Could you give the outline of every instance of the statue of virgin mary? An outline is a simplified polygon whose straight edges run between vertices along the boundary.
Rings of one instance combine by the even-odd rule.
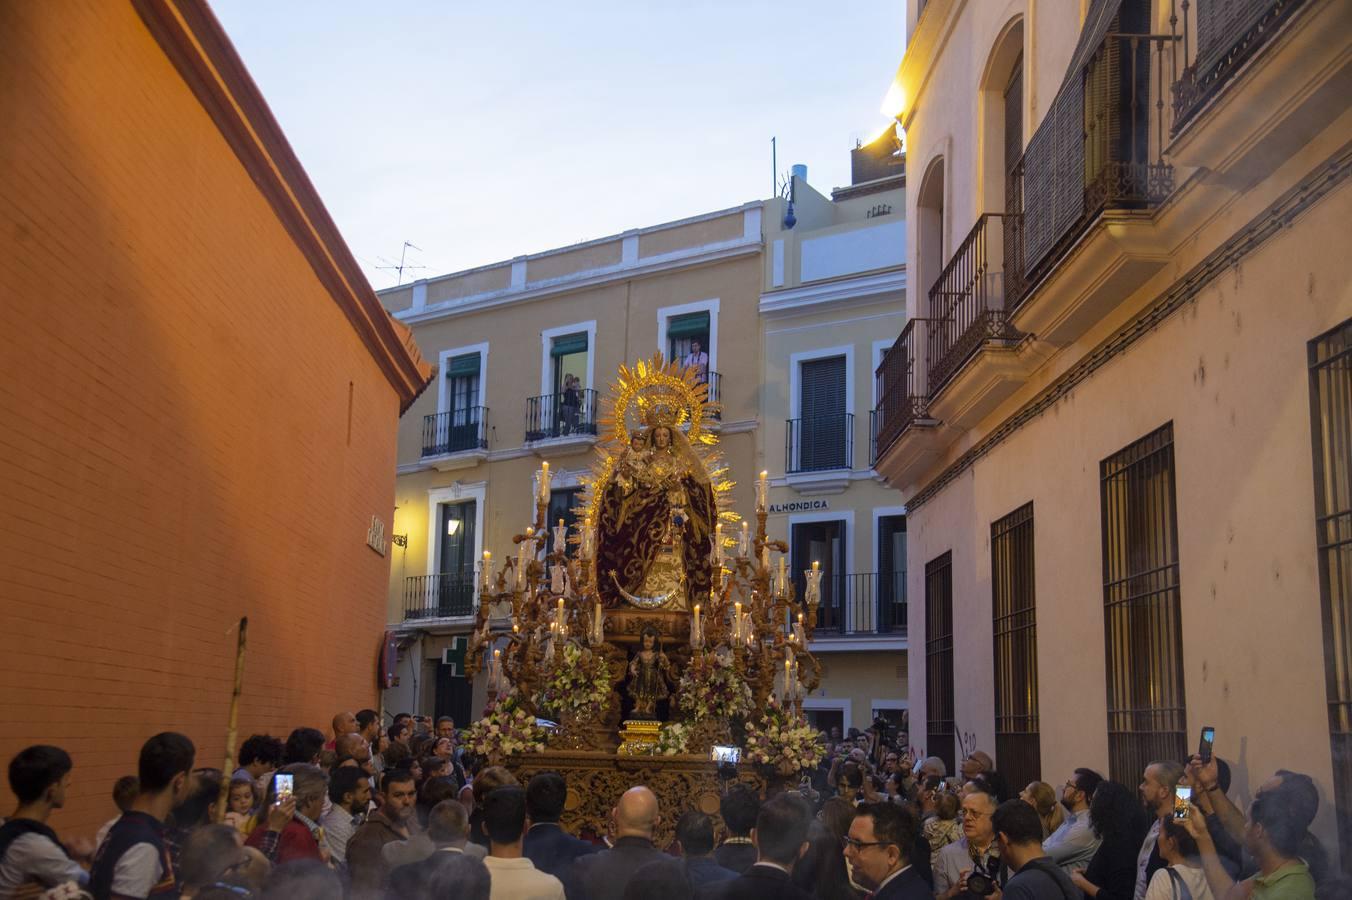
[[[708,595],[711,583],[710,541],[717,515],[715,498],[708,474],[691,448],[685,434],[658,417],[642,432],[636,432],[616,463],[610,483],[604,485],[597,524],[597,583],[604,602],[609,608],[628,603],[642,607],[686,609]]]

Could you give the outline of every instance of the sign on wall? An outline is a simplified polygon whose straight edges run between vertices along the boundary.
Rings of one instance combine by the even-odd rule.
[[[382,520],[373,514],[366,538],[367,546],[382,556],[386,556],[385,526]]]
[[[823,511],[831,509],[829,499],[810,499],[808,500],[793,501],[778,503],[771,503],[768,508],[768,512],[772,514],[793,513],[815,511]]]

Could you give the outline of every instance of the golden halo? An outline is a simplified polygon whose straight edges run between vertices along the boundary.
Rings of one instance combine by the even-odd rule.
[[[694,442],[700,438],[707,404],[708,385],[699,381],[697,367],[683,367],[675,362],[665,362],[659,351],[649,360],[640,360],[632,368],[623,364],[619,367],[617,379],[611,390],[608,415],[602,417],[602,424],[609,427],[612,440],[626,444],[632,430],[657,424],[679,427],[689,424],[688,436]]]

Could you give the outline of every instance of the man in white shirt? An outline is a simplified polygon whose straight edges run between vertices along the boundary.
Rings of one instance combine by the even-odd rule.
[[[909,853],[915,845],[919,826],[910,812],[904,807],[888,801],[859,805],[846,838],[844,855],[855,880],[861,885],[871,890],[870,896],[876,900],[931,900],[931,893],[925,881],[910,865]]]
[[[539,871],[523,852],[523,843],[527,828],[526,797],[524,788],[513,785],[496,788],[485,797],[483,807],[483,824],[490,841],[489,855],[484,861],[490,873],[491,885],[490,900],[564,900],[565,895],[562,883],[557,877]]]
[[[22,886],[40,885],[43,890],[71,881],[83,888],[88,882],[88,874],[68,853],[55,834],[46,823],[52,811],[62,807],[70,781],[72,762],[66,751],[54,746],[39,745],[29,747],[17,754],[9,764],[8,775],[9,784],[18,801],[17,808],[0,829],[0,897],[10,897]],[[88,846],[80,848],[84,856],[88,855]]]
[[[683,366],[688,367],[695,366],[698,370],[698,380],[702,383],[707,381],[709,361],[708,354],[703,352],[700,340],[691,340],[691,348],[682,361]]]
[[[1068,874],[1077,869],[1086,868],[1097,850],[1101,842],[1091,828],[1089,818],[1089,805],[1094,791],[1103,777],[1089,768],[1077,768],[1062,789],[1061,802],[1068,812],[1066,819],[1058,829],[1045,839],[1042,844],[1044,853]]]

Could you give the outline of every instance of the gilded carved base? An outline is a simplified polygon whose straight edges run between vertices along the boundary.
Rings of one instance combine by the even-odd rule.
[[[552,750],[544,753],[509,757],[504,763],[524,785],[537,772],[554,771],[562,775],[568,783],[568,794],[561,825],[572,833],[586,837],[606,835],[611,811],[620,795],[631,786],[645,785],[658,796],[661,820],[655,839],[657,846],[666,847],[673,838],[675,822],[687,810],[696,809],[717,817],[720,799],[726,786],[736,782],[747,783],[763,793],[765,786],[763,777],[749,766],[739,767],[733,781],[720,778],[717,765],[704,756],[689,755],[667,756],[625,756],[601,752]]]

